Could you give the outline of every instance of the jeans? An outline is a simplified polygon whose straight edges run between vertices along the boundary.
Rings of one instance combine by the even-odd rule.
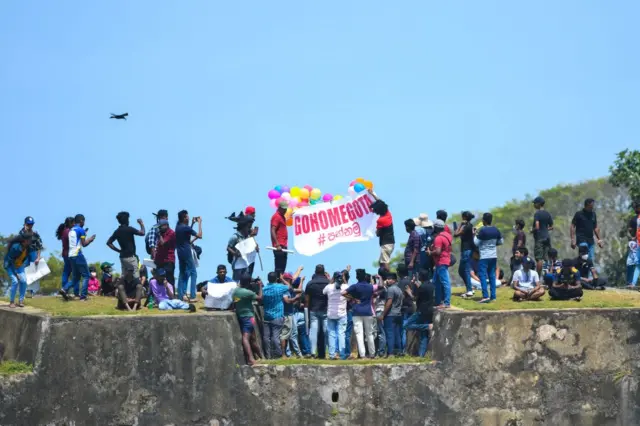
[[[579,244],[579,248],[581,246],[587,247],[588,249],[588,260],[594,261],[595,255],[595,244],[590,244],[586,242],[584,242]]]
[[[311,350],[309,337],[306,329],[305,316],[303,312],[300,312],[295,314],[294,318],[297,324],[297,330],[299,339],[300,349],[303,355],[307,355],[311,354]]]
[[[175,299],[169,299],[167,300],[163,300],[163,301],[159,303],[158,308],[160,310],[188,310],[189,308],[189,304],[181,300]]]
[[[187,291],[187,287],[189,279],[191,279],[190,294],[191,299],[196,299],[197,271],[194,260],[192,256],[189,256],[185,258],[179,258],[179,269],[178,292],[178,298],[182,300]]]
[[[273,253],[274,253],[274,268],[275,272],[280,274],[285,272],[287,263],[288,254],[287,252],[275,250]]]
[[[366,358],[365,340],[366,340],[370,356],[374,356],[375,352],[375,341],[373,333],[373,325],[376,318],[372,316],[354,316],[353,319],[354,325],[354,329],[358,346],[358,351],[361,358]]]
[[[387,347],[387,343],[385,331],[384,326],[384,321],[377,320],[377,332],[378,346],[377,355],[382,356],[386,355]]]
[[[346,359],[348,355],[346,353],[345,338],[347,323],[347,315],[338,319],[327,319],[327,325],[329,336],[329,357],[333,358],[338,351],[341,359]],[[338,342],[338,346],[336,349],[336,338]]]
[[[284,322],[284,317],[271,320],[264,320],[263,331],[263,343],[265,356],[267,359],[280,358],[282,354],[280,338],[281,332]]]
[[[345,335],[345,348],[347,356],[347,357],[351,355],[351,340],[353,329],[353,318],[352,311],[348,310],[350,311],[347,311],[347,323]]]
[[[72,266],[70,258],[67,256],[63,258],[64,265],[63,268],[62,279],[62,283],[61,288],[65,288],[68,282],[72,272]],[[74,288],[74,293],[77,294],[79,293],[79,288]]]
[[[25,297],[27,285],[25,270],[23,266],[15,270],[13,267],[8,267],[6,271],[10,277],[11,281],[10,296],[10,303],[14,303],[17,290],[19,286],[19,302],[22,303]]]
[[[293,322],[291,330],[291,334],[289,339],[289,343],[286,347],[287,351],[287,356],[290,356],[292,350],[297,356],[301,356],[302,354],[300,346],[298,340],[299,329],[296,322],[295,315],[293,318]]]
[[[406,331],[402,327],[401,330],[401,346],[404,352],[405,349],[406,351],[407,343],[407,335]],[[403,315],[402,313],[403,321],[403,322],[413,315],[412,313],[404,313]]]
[[[478,274],[481,282],[482,290],[482,296],[484,300],[490,297],[487,291],[487,280],[489,280],[490,289],[491,295],[490,299],[495,301],[496,297],[496,276],[497,258],[492,258],[490,259],[480,259],[478,265]]]
[[[419,356],[423,358],[426,354],[429,340],[429,323],[421,321],[421,314],[418,312],[416,312],[405,321],[403,327],[408,330],[415,330],[420,333]]]
[[[438,265],[435,270],[434,282],[435,286],[435,299],[436,305],[443,304],[450,307],[451,299],[451,286],[449,274],[447,265]],[[389,340],[389,336],[387,334],[387,341]]]
[[[248,266],[247,268],[233,269],[233,273],[232,278],[236,283],[239,283],[242,276],[248,272],[249,270]]]
[[[311,347],[311,354],[314,355],[319,352],[318,349],[318,345],[319,323],[322,322],[322,330],[327,337],[327,314],[320,312],[310,312],[310,322],[309,335]]]
[[[635,266],[635,271],[634,271],[632,280],[631,285],[636,286],[640,277],[640,245],[636,250],[636,258],[638,263]]]
[[[462,279],[466,287],[466,292],[472,292],[471,279],[471,264],[472,250],[466,250],[462,251],[458,271],[459,275]]]
[[[387,315],[384,319],[384,326],[387,343],[387,355],[398,355],[402,353],[402,332],[403,316],[395,316]]]
[[[80,284],[80,280],[82,277],[82,285],[80,295],[81,299],[86,299],[88,292],[88,284],[90,276],[89,271],[88,265],[83,255],[79,256],[70,258],[72,267],[72,281],[68,281],[66,285],[63,289],[66,293],[70,287],[78,288]]]

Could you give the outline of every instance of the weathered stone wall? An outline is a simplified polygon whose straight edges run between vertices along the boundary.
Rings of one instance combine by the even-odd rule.
[[[171,316],[63,318],[31,315],[0,309],[0,341],[6,343],[8,357],[35,363],[35,373],[0,379],[0,425],[312,425],[559,425],[640,425],[640,397],[637,380],[640,360],[640,310],[535,311],[482,313],[452,312],[437,315],[432,350],[436,365],[417,364],[350,366],[245,366],[235,316],[230,313]]]

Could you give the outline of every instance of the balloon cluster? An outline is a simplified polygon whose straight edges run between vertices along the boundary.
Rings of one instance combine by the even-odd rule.
[[[293,212],[300,208],[327,202],[336,201],[342,199],[343,195],[333,195],[329,193],[323,194],[321,190],[308,185],[300,187],[296,186],[290,187],[286,185],[277,185],[267,193],[272,208],[276,209],[282,201],[286,201],[289,206],[285,215],[288,226],[292,226],[292,218]],[[359,178],[351,182],[348,192],[352,197],[361,192],[373,188],[373,183],[362,178]]]

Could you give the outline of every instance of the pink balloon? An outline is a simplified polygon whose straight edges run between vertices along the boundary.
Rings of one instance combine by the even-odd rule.
[[[298,205],[298,207],[305,207],[309,206],[309,204],[308,200],[305,200],[301,201]]]
[[[354,180],[354,181],[351,182],[349,186],[352,187],[350,186],[355,186],[356,182],[357,184],[358,182]]]
[[[332,201],[333,197],[333,195],[326,193],[328,194],[324,194],[322,198],[323,201],[326,202]]]
[[[309,185],[306,185],[303,187],[309,191],[312,191],[313,189],[313,187]]]
[[[298,202],[294,198],[290,198],[292,199],[289,199],[289,207],[292,208],[292,209],[297,207],[298,206]]]
[[[276,207],[277,209],[277,200],[275,199],[271,199],[270,202],[269,201],[271,207],[275,209]]]
[[[280,193],[276,190],[275,189],[269,191],[268,194],[269,199],[274,200],[280,197]]]

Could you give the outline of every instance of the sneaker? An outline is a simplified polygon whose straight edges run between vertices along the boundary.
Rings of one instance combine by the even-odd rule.
[[[487,298],[481,300],[477,303],[480,303],[487,304],[491,302],[491,299]]]
[[[192,312],[196,312],[196,308],[194,304],[189,304],[189,312],[194,313]]]
[[[474,296],[474,292],[472,291],[468,291],[470,292],[467,292],[461,295],[462,298],[470,298]]]
[[[67,293],[62,289],[60,289],[58,293],[62,297],[64,301],[69,301],[69,297]]]

